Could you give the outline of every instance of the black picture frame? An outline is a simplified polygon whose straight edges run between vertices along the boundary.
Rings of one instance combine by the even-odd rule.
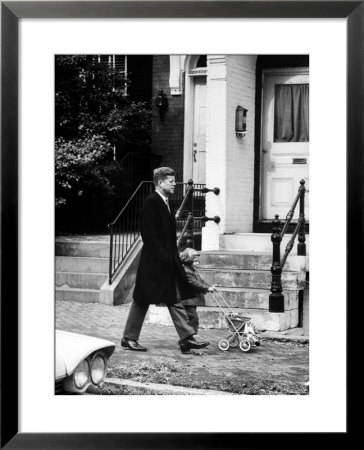
[[[363,249],[363,183],[362,179],[364,144],[364,115],[363,110],[364,88],[364,1],[315,1],[197,1],[193,2],[175,1],[53,1],[1,1],[1,8],[1,431],[1,448],[12,449],[64,449],[68,448],[87,449],[106,448],[110,449],[163,448],[255,448],[261,445],[261,439],[269,441],[275,434],[248,434],[242,437],[240,433],[181,433],[67,433],[63,434],[35,433],[18,433],[18,395],[17,386],[18,360],[18,249],[18,29],[18,23],[21,18],[235,18],[347,18],[347,181],[347,287],[347,301],[364,272],[362,258],[353,260],[352,256]],[[295,445],[290,434],[279,437],[280,445]],[[334,195],[335,179],[327,188],[328,195]],[[335,211],[331,211],[330,226],[335,226]]]

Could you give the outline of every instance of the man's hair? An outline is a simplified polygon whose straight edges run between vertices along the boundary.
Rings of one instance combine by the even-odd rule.
[[[158,181],[161,180],[163,181],[167,176],[175,176],[175,172],[172,168],[168,167],[160,167],[153,170],[153,178],[154,184],[157,188],[158,184]]]

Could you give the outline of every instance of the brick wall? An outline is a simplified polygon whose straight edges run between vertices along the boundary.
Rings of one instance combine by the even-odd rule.
[[[230,55],[227,59],[227,144],[226,167],[227,174],[226,187],[227,191],[226,208],[226,232],[252,232],[253,226],[253,204],[254,182],[254,132],[255,106],[256,56],[250,55]],[[247,109],[247,133],[245,137],[237,138],[235,132],[235,112],[238,105]]]
[[[171,167],[176,170],[176,181],[183,181],[183,151],[184,129],[184,95],[174,96],[170,96],[169,77],[170,70],[169,59],[169,55],[160,55],[158,56],[153,56],[153,71],[152,92],[153,108],[152,131],[152,153],[162,155],[162,165]],[[164,114],[160,118],[158,109],[155,105],[155,99],[160,89],[162,89],[168,101],[168,107]]]

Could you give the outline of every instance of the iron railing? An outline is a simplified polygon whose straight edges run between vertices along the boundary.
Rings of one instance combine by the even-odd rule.
[[[126,204],[113,222],[108,225],[110,234],[109,275],[109,284],[111,284],[118,270],[140,235],[139,226],[140,213],[142,205],[147,196],[154,191],[154,183],[151,181],[142,181],[138,186]],[[192,233],[197,234],[201,232],[201,228],[207,220],[217,220],[216,218],[210,219],[205,217],[205,193],[212,191],[218,193],[218,188],[211,190],[207,189],[204,184],[199,184],[193,185],[192,179],[187,183],[177,182],[174,195],[170,200],[174,208],[178,212],[177,225],[177,236],[180,241],[183,240],[185,224],[189,215],[193,217],[192,223],[193,229]],[[184,200],[188,192],[188,201]]]
[[[153,190],[153,182],[146,181],[142,181],[132,195],[114,221],[110,224],[108,226],[110,233],[109,273],[109,284],[111,284],[114,276],[120,267],[123,261],[139,237],[140,236],[139,225],[139,214],[143,203],[146,198]]]
[[[181,250],[185,247],[195,248],[195,235],[200,232],[207,221],[213,221],[216,223],[220,223],[220,218],[217,216],[210,218],[205,215],[205,194],[209,192],[214,192],[217,196],[221,190],[216,187],[212,189],[208,189],[205,185],[194,184],[191,178],[184,187],[185,190],[183,199],[176,213],[176,217],[177,223],[180,223],[179,231],[180,231],[177,241],[177,247]]]
[[[306,190],[305,185],[305,180],[302,179],[295,199],[286,217],[286,220],[282,230],[281,227],[281,222],[278,215],[275,215],[275,219],[273,222],[273,232],[271,238],[273,245],[273,260],[271,268],[272,277],[271,288],[271,293],[269,297],[269,312],[284,312],[284,297],[282,293],[282,272],[288,256],[294,246],[294,242],[298,234],[298,238],[297,255],[306,256],[305,219],[304,209],[305,207],[305,194]],[[293,233],[287,245],[282,260],[280,257],[280,248],[282,240],[294,215],[295,209],[299,201],[300,203],[298,221]]]

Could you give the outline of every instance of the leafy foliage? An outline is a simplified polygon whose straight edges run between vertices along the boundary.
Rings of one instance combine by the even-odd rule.
[[[56,188],[56,207],[66,203],[66,199],[76,195],[81,196],[85,188],[94,184],[101,184],[102,189],[110,188],[107,178],[102,176],[97,163],[101,161],[110,150],[110,146],[102,136],[94,136],[84,140],[80,139],[66,140],[63,138],[57,138],[55,145],[55,152]]]
[[[56,207],[80,208],[80,198],[86,202],[92,199],[117,197],[125,187],[122,180],[123,169],[119,161],[126,153],[136,151],[148,151],[150,142],[151,120],[150,105],[146,102],[132,103],[127,95],[128,82],[123,73],[93,55],[57,55],[55,61],[55,163]]]

